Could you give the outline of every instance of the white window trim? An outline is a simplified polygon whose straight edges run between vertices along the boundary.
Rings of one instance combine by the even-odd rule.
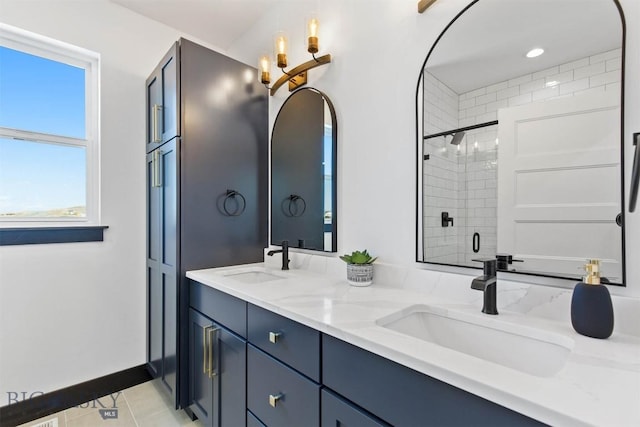
[[[56,61],[69,64],[85,69],[85,122],[86,139],[80,139],[0,127],[0,137],[13,138],[71,146],[81,146],[86,148],[86,218],[0,218],[0,228],[70,226],[84,226],[101,225],[100,144],[100,54],[76,46],[5,24],[0,23],[0,45]]]

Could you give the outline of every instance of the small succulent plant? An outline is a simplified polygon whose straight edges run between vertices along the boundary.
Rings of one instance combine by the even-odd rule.
[[[353,264],[360,265],[371,264],[376,261],[377,257],[373,258],[371,256],[366,249],[363,251],[355,251],[350,255],[345,254],[345,255],[339,257],[348,264]]]

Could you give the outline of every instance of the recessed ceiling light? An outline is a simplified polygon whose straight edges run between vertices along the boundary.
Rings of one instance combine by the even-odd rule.
[[[544,53],[544,49],[540,48],[535,48],[531,50],[526,54],[527,59],[528,58],[534,58],[539,56],[543,54]]]

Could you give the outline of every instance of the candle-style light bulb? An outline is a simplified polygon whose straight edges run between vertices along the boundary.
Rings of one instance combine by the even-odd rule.
[[[319,49],[318,44],[318,39],[319,21],[315,18],[310,18],[307,24],[307,40],[308,52],[313,54],[317,53]]]
[[[287,65],[286,48],[287,50],[287,40],[286,36],[282,33],[277,33],[275,40],[275,48],[278,68],[285,68]]]
[[[261,76],[261,83],[264,84],[268,85],[270,82],[270,71],[271,61],[268,55],[263,55],[260,59],[259,64],[259,68],[261,72],[260,74]]]

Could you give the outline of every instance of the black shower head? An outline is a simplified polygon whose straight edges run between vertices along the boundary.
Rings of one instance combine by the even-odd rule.
[[[449,142],[453,145],[459,145],[461,142],[465,134],[466,133],[462,131],[460,132],[454,133],[453,136],[452,140]]]

